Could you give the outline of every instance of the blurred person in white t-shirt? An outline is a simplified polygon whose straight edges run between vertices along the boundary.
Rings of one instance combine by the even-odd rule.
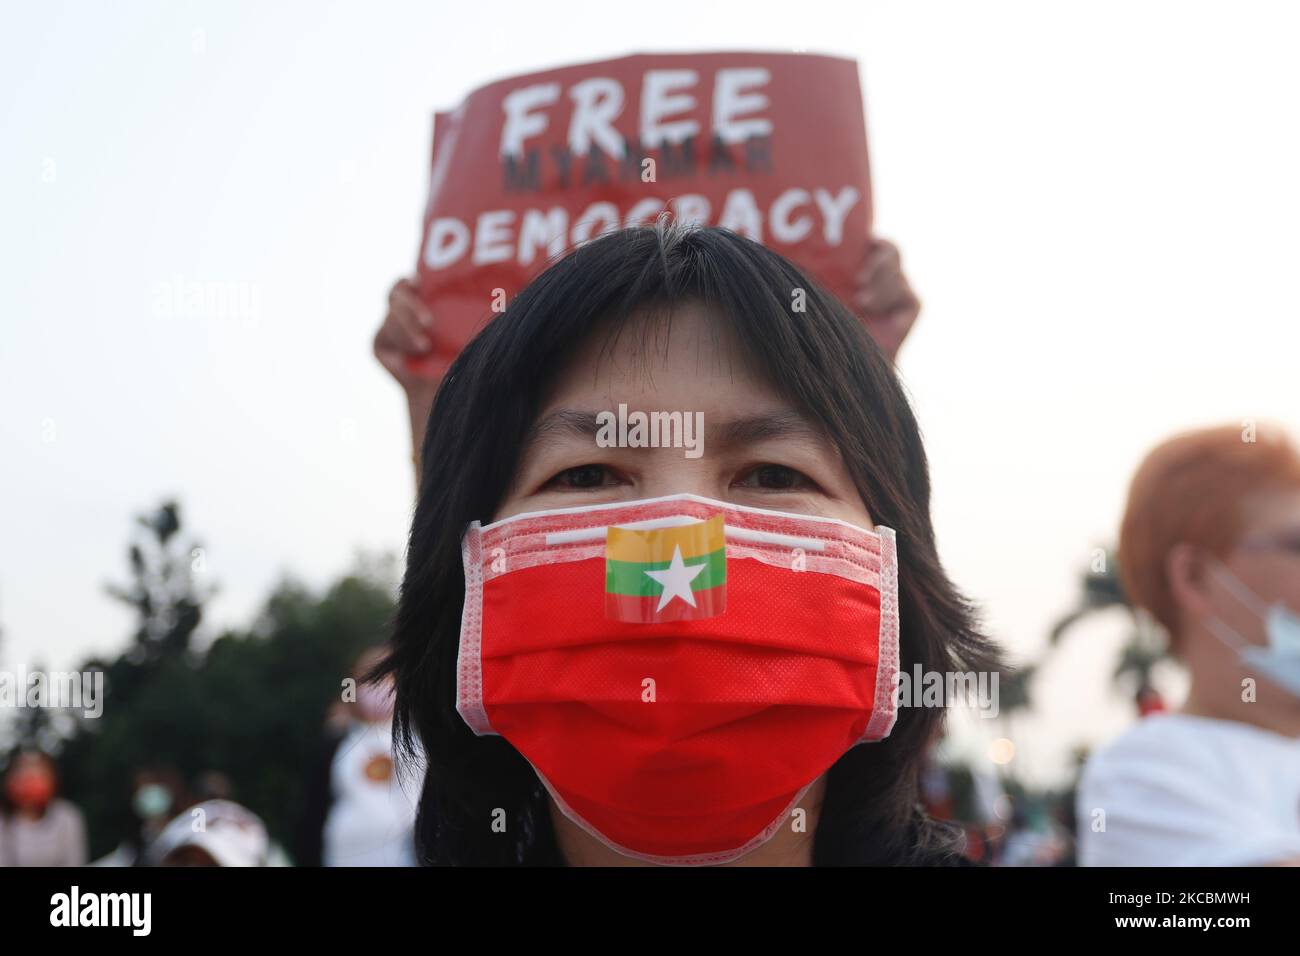
[[[395,771],[391,728],[393,713],[393,685],[390,677],[374,683],[363,678],[382,660],[383,650],[374,649],[361,656],[352,670],[357,686],[351,725],[341,738],[330,765],[329,786],[330,804],[323,831],[321,861],[324,866],[415,866],[413,835],[417,794],[408,794]]]
[[[1145,459],[1132,483],[1120,537],[1119,572],[1131,603],[1150,612],[1168,633],[1172,655],[1185,666],[1191,678],[1188,698],[1179,711],[1146,717],[1091,758],[1081,779],[1077,804],[1080,864],[1093,866],[1300,865],[1300,453],[1283,433],[1246,424],[1191,432],[1164,442]]]

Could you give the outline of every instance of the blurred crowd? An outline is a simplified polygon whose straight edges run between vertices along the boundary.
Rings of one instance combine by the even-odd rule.
[[[396,771],[391,734],[392,682],[364,680],[383,655],[377,647],[357,660],[341,699],[327,712],[318,761],[304,769],[303,800],[297,830],[285,845],[271,837],[262,818],[239,802],[232,781],[220,770],[207,770],[189,779],[172,765],[140,767],[132,776],[131,789],[120,798],[129,803],[131,829],[118,835],[117,847],[98,859],[90,860],[87,828],[81,808],[60,796],[59,769],[50,754],[35,748],[16,748],[3,772],[3,802],[0,806],[0,867],[100,866],[414,866],[413,825],[416,805]]]

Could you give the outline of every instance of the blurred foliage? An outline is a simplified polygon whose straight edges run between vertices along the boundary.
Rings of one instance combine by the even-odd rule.
[[[1126,597],[1112,548],[1097,548],[1091,565],[1080,572],[1078,594],[1074,606],[1052,624],[1045,648],[1036,657],[1002,674],[999,689],[1000,718],[1007,738],[1017,740],[1016,721],[1031,720],[1036,716],[1035,682],[1080,623],[1117,608],[1127,612],[1130,626],[1113,671],[1112,692],[1119,690],[1132,701],[1144,689],[1151,687],[1153,670],[1166,654],[1156,628]],[[1037,790],[1026,785],[1015,762],[996,768],[998,787],[1007,797],[1021,823],[1038,824],[1050,817],[1069,833],[1074,827],[1074,786],[1087,752],[1079,747],[1074,753],[1075,766],[1071,785],[1061,789]],[[983,822],[974,780],[973,767],[950,763],[945,769],[957,820]]]
[[[81,806],[87,817],[92,859],[107,853],[138,826],[129,807],[134,771],[145,767],[174,766],[190,783],[204,771],[221,771],[233,782],[233,797],[261,816],[275,839],[286,845],[298,818],[304,773],[321,748],[323,718],[360,651],[383,640],[393,607],[393,562],[359,559],[357,568],[319,595],[288,579],[276,587],[250,628],[224,632],[202,650],[194,645],[210,590],[198,582],[204,575],[202,550],[183,540],[179,509],[170,501],[139,521],[139,539],[128,547],[129,584],[108,590],[135,610],[137,626],[130,646],[113,660],[89,660],[81,670],[104,670],[104,710],[99,719],[76,718],[58,753],[64,796]]]
[[[1066,633],[1072,630],[1077,623],[1102,611],[1117,607],[1127,610],[1131,617],[1131,625],[1113,674],[1115,687],[1123,689],[1130,698],[1143,689],[1152,686],[1152,671],[1168,654],[1158,635],[1156,625],[1141,611],[1132,605],[1123,590],[1118,563],[1112,558],[1088,569],[1081,575],[1081,593],[1077,606],[1057,621],[1049,634],[1048,652],[1059,647]],[[1098,549],[1101,554],[1110,554],[1114,549]]]

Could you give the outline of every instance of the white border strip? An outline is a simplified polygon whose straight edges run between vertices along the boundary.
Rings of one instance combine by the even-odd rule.
[[[881,528],[881,548],[878,590],[880,597],[880,617],[875,690],[871,717],[860,742],[880,741],[891,733],[897,718],[897,676],[900,663],[900,632],[898,586],[898,564],[895,532],[888,528]]]
[[[806,551],[825,551],[825,540],[801,537],[735,526],[726,524],[724,515],[725,536],[730,539],[778,546],[788,548],[800,548]],[[546,534],[546,545],[561,545],[591,541],[605,540],[609,526],[602,526]],[[652,530],[660,528],[676,527],[701,521],[693,516],[671,516],[663,518],[652,519],[616,526],[631,530]]]
[[[522,513],[482,526],[484,532],[517,521],[532,518],[571,514],[582,514],[673,501],[689,501],[724,510],[732,510],[759,516],[774,516],[782,518],[816,522],[847,528],[859,533],[876,534],[876,529],[867,528],[836,518],[817,515],[794,513],[745,506],[716,500],[688,493],[680,493],[656,498],[631,500]]]
[[[490,724],[483,702],[482,651],[482,625],[483,585],[481,545],[482,531],[478,522],[473,522],[461,542],[465,579],[465,598],[457,659],[456,711],[477,736],[496,735]]]

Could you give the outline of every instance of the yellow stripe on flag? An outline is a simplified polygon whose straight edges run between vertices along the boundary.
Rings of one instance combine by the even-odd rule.
[[[675,549],[680,548],[683,559],[697,558],[721,549],[725,546],[724,516],[720,514],[705,521],[679,526],[648,530],[639,530],[610,527],[607,534],[607,558],[611,560],[642,563],[666,562],[671,560]]]

